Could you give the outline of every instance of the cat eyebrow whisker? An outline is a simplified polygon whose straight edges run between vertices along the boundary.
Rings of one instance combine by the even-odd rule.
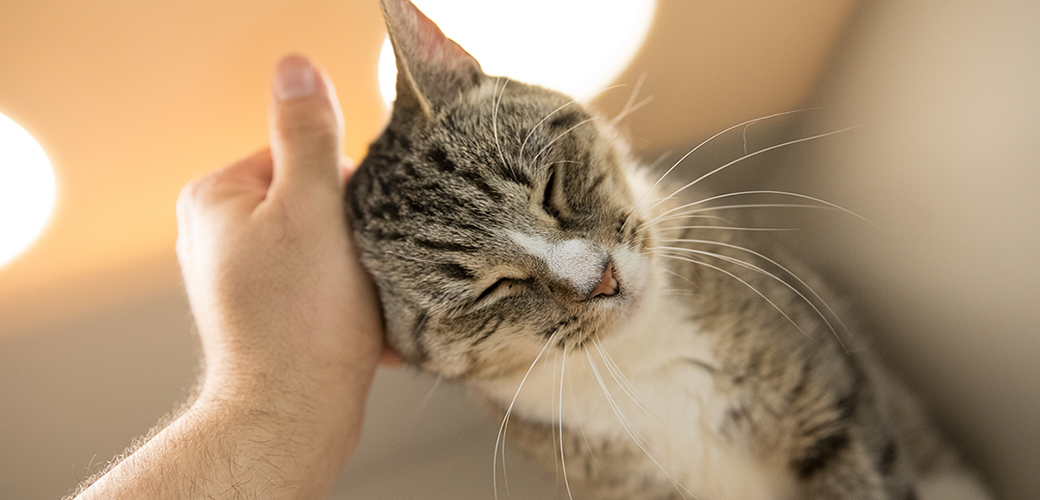
[[[558,107],[549,113],[531,128],[522,142],[518,155],[518,164],[522,164],[523,160],[523,153],[527,143],[532,136],[536,129],[551,117],[566,107],[576,103],[578,99],[573,99]]]
[[[647,76],[647,72],[643,71],[638,79],[628,100],[619,113],[608,123],[612,127],[614,126],[626,117],[644,106],[653,100],[653,95],[646,97],[637,104],[633,104]]]
[[[596,363],[592,357],[590,350],[586,350],[585,353],[590,362],[594,377],[600,386],[606,398],[608,403],[615,415],[619,420],[623,428],[633,441],[656,466],[665,474],[675,487],[678,493],[686,500],[686,492],[696,500],[700,498],[692,493],[659,463],[646,448],[638,434],[632,427],[630,422],[623,415],[608,389],[604,380],[600,373]],[[594,345],[599,343],[594,341]]]
[[[647,76],[647,71],[643,70],[640,75],[636,82],[632,92],[629,97],[622,109],[619,115],[623,114],[625,110],[632,106],[636,98],[644,83]]]
[[[688,157],[704,145],[718,137],[730,131],[739,127],[749,125],[759,121],[781,116],[812,110],[817,108],[807,108],[777,113],[745,121],[731,126],[713,135],[696,146],[686,153],[669,168],[665,173],[660,176],[656,182],[641,195],[633,205],[633,207],[626,218],[625,223],[622,227],[626,226],[632,214],[646,196],[651,192],[676,168]],[[677,193],[673,193],[668,197],[657,201],[651,208],[658,206],[661,202],[674,196]]]
[[[523,161],[523,153],[527,143],[537,128],[558,112],[570,105],[578,103],[581,100],[588,99],[601,93],[617,88],[627,86],[624,84],[617,84],[599,90],[583,96],[582,99],[574,98],[550,112],[531,128],[522,143],[519,153],[519,158],[517,163],[522,165]]]
[[[560,330],[558,330],[549,337],[540,351],[522,378],[512,399],[507,409],[501,425],[499,429],[494,452],[493,467],[493,478],[495,499],[498,500],[497,463],[499,454],[500,444],[501,442],[503,469],[503,473],[507,494],[508,496],[508,481],[505,462],[505,435],[508,425],[508,421],[520,392],[531,373],[548,348],[554,341]]]
[[[583,120],[572,126],[565,131],[561,133],[554,138],[540,150],[538,154],[533,157],[531,161],[532,163],[536,162],[541,155],[556,142],[561,138],[568,134],[572,131],[581,126],[594,120],[593,118],[588,118]]]
[[[506,160],[505,156],[500,143],[497,125],[498,110],[502,99],[509,81],[508,77],[499,77],[496,81],[494,94],[494,105],[492,111],[492,124],[493,134],[497,150],[504,168],[511,173],[515,181],[517,180],[516,175],[512,168]],[[498,90],[498,83],[505,78],[505,83],[503,84],[501,94]]]

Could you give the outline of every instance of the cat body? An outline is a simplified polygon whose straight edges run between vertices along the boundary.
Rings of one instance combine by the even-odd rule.
[[[609,126],[560,93],[484,74],[476,61],[406,0],[383,0],[382,5],[398,63],[397,97],[389,125],[372,147],[348,186],[347,210],[362,259],[379,287],[389,342],[408,363],[469,385],[502,419],[500,439],[559,469],[568,493],[579,499],[893,499],[927,498],[932,486],[921,480],[944,474],[971,498],[987,498],[904,391],[878,365],[838,318],[844,316],[824,286],[808,272],[761,252],[758,233],[738,230],[712,212],[711,199],[649,179]]]

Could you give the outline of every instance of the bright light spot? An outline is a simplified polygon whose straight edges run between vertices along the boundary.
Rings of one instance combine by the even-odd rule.
[[[436,23],[447,36],[457,42],[478,60],[487,75],[506,76],[523,82],[541,85],[580,98],[608,87],[626,67],[639,49],[651,25],[656,0],[526,0],[522,2],[505,2],[482,0],[413,0],[414,4]],[[396,70],[392,48],[387,38],[381,51],[378,71],[381,93],[388,103],[394,99]]]
[[[0,113],[0,266],[8,262],[28,247],[45,227],[51,213],[55,199],[55,178],[49,162],[43,150],[29,134],[12,120]]]

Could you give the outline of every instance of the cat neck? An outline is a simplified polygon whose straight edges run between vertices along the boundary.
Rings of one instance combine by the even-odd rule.
[[[709,336],[695,333],[676,335],[676,330],[695,331],[696,327],[688,317],[688,309],[678,298],[662,295],[645,302],[646,306],[606,339],[590,343],[580,350],[547,352],[525,372],[473,383],[478,390],[503,408],[511,407],[514,415],[547,423],[567,422],[570,416],[581,420],[602,419],[609,414],[609,421],[616,421],[609,408],[615,404],[629,405],[635,403],[635,411],[645,413],[637,407],[645,404],[634,392],[656,392],[668,385],[675,386],[668,379],[674,367],[700,363],[704,365],[712,365],[712,342]],[[577,405],[587,409],[574,412],[568,403],[562,415],[556,402],[560,400],[561,386],[566,400],[585,401]],[[592,409],[601,405],[607,406],[607,413]]]

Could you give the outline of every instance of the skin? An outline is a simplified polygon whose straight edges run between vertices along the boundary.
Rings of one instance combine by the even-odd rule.
[[[355,256],[342,208],[343,186],[351,168],[340,168],[342,118],[331,82],[305,58],[290,55],[278,63],[270,109],[270,147],[193,181],[183,189],[177,205],[179,235],[176,247],[189,299],[207,363],[199,397],[181,415],[80,494],[79,498],[316,498],[325,496],[353,451],[360,435],[365,400],[383,349],[380,309],[370,281]]]

